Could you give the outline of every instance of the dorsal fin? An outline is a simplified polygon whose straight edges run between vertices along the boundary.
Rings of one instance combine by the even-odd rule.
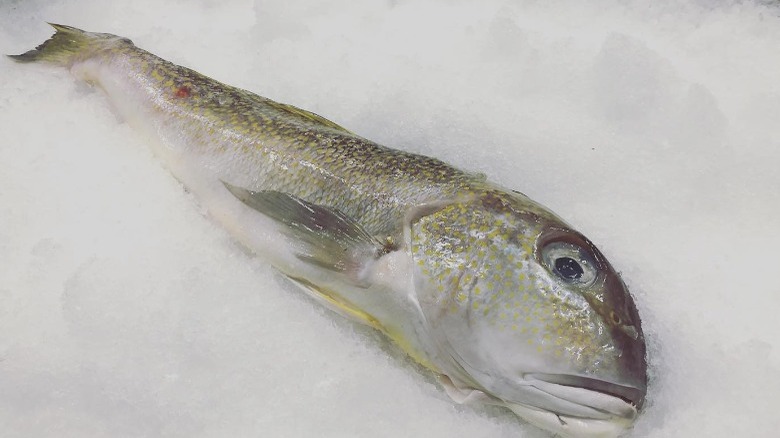
[[[292,105],[281,103],[268,99],[265,102],[265,103],[279,110],[321,125],[341,131],[352,134],[351,132],[339,125],[317,114],[297,107]]]

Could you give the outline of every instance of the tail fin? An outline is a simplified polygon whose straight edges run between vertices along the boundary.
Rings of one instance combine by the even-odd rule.
[[[6,55],[15,61],[25,63],[42,61],[62,65],[71,65],[75,60],[85,58],[93,53],[97,49],[105,45],[107,40],[126,40],[114,35],[88,32],[72,27],[64,25],[49,23],[56,31],[54,35],[34,49],[18,55]]]

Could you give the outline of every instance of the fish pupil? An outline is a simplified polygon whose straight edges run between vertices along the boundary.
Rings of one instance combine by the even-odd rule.
[[[555,260],[555,271],[562,277],[569,280],[577,280],[581,278],[584,273],[583,269],[579,263],[575,260],[571,258],[567,257],[561,257]]]

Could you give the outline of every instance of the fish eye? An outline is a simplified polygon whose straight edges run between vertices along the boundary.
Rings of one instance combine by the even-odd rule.
[[[574,259],[567,257],[560,257],[555,260],[554,265],[554,269],[556,273],[565,278],[571,280],[579,280],[584,273],[584,271],[580,264]]]
[[[586,286],[591,284],[595,279],[597,275],[597,267],[593,258],[585,249],[572,243],[558,241],[549,243],[543,247],[541,253],[543,262],[550,271],[561,280],[567,283]]]

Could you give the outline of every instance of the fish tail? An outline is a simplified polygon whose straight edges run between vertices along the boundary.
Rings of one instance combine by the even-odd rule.
[[[105,47],[108,41],[127,40],[113,35],[88,32],[69,26],[49,23],[56,31],[54,35],[34,49],[18,55],[6,55],[15,61],[25,63],[41,61],[66,66],[72,65],[75,61],[86,58],[99,49]]]

